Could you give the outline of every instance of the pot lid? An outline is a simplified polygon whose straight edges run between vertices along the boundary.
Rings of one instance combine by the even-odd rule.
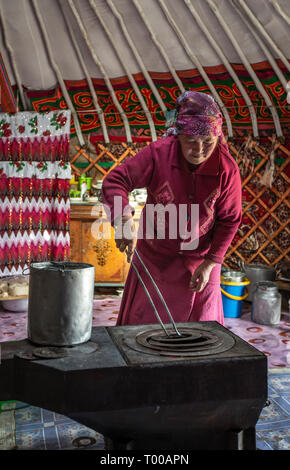
[[[29,268],[40,270],[61,271],[70,271],[83,269],[88,268],[93,268],[93,265],[86,263],[69,262],[63,261],[49,261],[51,262],[32,263]]]
[[[275,271],[275,268],[271,266],[267,265],[266,265],[259,263],[255,264],[254,263],[246,265],[245,264],[245,268],[248,269],[248,268],[253,269],[266,270]]]

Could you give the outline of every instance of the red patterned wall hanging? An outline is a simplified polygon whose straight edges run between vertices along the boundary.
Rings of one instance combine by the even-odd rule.
[[[71,175],[69,159],[70,111],[65,110],[46,113],[22,112],[11,115],[4,113],[0,113],[0,265],[0,276],[14,274],[21,274],[24,268],[29,266],[31,262],[38,262],[46,260],[64,260],[68,258],[69,244],[69,219],[70,213],[69,190],[69,182]]]

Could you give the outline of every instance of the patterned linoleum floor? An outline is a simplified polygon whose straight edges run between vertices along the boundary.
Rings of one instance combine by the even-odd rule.
[[[246,311],[241,319],[229,319],[227,327],[259,349],[267,354],[269,367],[268,386],[268,398],[271,404],[263,409],[256,427],[257,448],[263,450],[290,450],[290,367],[285,367],[288,363],[289,347],[289,322],[283,321],[278,329],[264,330],[252,324],[247,325],[250,320]],[[104,450],[104,440],[102,435],[66,417],[50,411],[35,407],[19,402],[7,402],[1,405],[0,420],[0,450],[18,449],[23,450]],[[103,296],[94,301],[93,325],[114,325],[117,317],[120,298],[114,296],[108,297]],[[5,311],[2,315],[3,328],[1,341],[26,338],[26,317],[24,313],[17,315]],[[279,342],[279,357],[273,355],[274,345]],[[273,368],[271,361],[280,367]],[[280,343],[285,345],[284,350],[281,350]],[[245,335],[250,335],[248,339]]]
[[[25,450],[62,450],[77,449],[104,450],[104,440],[102,435],[66,417],[50,411],[28,405],[21,402],[7,402],[2,405],[0,416],[0,450],[10,450],[14,449]],[[263,450],[290,450],[290,370],[273,369],[268,372],[268,399],[271,404],[263,409],[256,427],[257,448]]]

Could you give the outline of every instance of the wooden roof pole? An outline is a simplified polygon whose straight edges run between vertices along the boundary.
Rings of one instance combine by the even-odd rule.
[[[139,0],[133,0],[133,2],[137,9],[139,13],[141,18],[149,32],[152,40],[153,41],[163,57],[173,77],[179,88],[182,93],[186,91],[181,80],[177,74],[171,61],[169,57],[164,48],[158,39],[145,15],[144,11],[143,10],[138,1]]]
[[[106,1],[117,18],[118,18],[121,28],[126,39],[129,44],[138,64],[157,101],[164,115],[166,114],[166,106],[163,101],[158,90],[157,89],[145,66],[141,56],[138,51],[128,31],[123,19],[121,15],[111,0],[106,0]]]
[[[281,50],[265,29],[263,25],[258,21],[256,17],[245,2],[244,0],[238,0],[239,4],[248,16],[254,25],[259,31],[264,38],[269,44],[284,64],[288,71],[290,71],[290,65],[287,59]]]
[[[281,17],[285,20],[288,25],[290,25],[290,19],[289,15],[286,14],[280,5],[277,0],[269,0],[270,2]]]
[[[122,66],[126,73],[140,103],[147,118],[149,125],[152,137],[152,141],[157,141],[157,136],[155,126],[150,112],[143,97],[135,80],[122,56],[122,54],[113,37],[108,27],[102,17],[96,5],[94,0],[89,0],[90,4],[101,24],[111,43]]]
[[[87,32],[78,12],[72,0],[67,0],[79,27],[83,37],[94,61],[100,70],[103,76],[106,85],[108,89],[113,102],[117,109],[120,114],[122,120],[123,120],[127,141],[131,143],[132,141],[132,137],[128,119],[116,96],[116,95],[109,78],[100,60],[97,55],[91,42],[88,36]]]
[[[218,103],[224,115],[226,122],[228,130],[228,135],[230,138],[233,137],[233,133],[232,126],[229,114],[225,106],[212,83],[199,60],[192,51],[187,41],[183,35],[180,29],[177,25],[164,2],[164,0],[158,0],[159,3],[168,21],[172,28],[175,32],[178,38],[182,44],[187,54],[199,71],[205,82],[209,88],[212,94]]]
[[[248,20],[242,13],[241,9],[240,8],[236,3],[235,1],[231,0],[232,5],[241,17],[244,22],[247,26],[253,36],[265,54],[268,60],[280,81],[286,92],[287,82],[283,74],[277,64],[274,57],[273,56],[268,49],[265,44],[256,32],[255,30]]]
[[[227,70],[232,77],[240,91],[249,109],[250,114],[252,122],[253,132],[254,137],[259,137],[258,129],[257,118],[254,106],[238,76],[219,45],[216,40],[209,31],[207,27],[192,4],[190,0],[184,0],[192,15],[203,32],[211,45],[224,64]]]
[[[41,14],[36,0],[32,0],[32,2],[36,16],[38,20],[46,47],[50,62],[53,69],[55,73],[63,94],[65,101],[73,116],[76,133],[78,137],[81,146],[84,146],[85,144],[78,118],[76,111],[70,98],[69,94],[67,90],[59,68],[57,64],[54,59],[53,54],[48,35],[43,19]]]
[[[278,137],[282,137],[283,135],[281,126],[278,114],[276,109],[270,98],[248,60],[231,31],[217,7],[213,0],[206,0],[206,1],[214,13],[219,22],[224,30],[241,59],[250,76],[251,76],[258,90],[263,97],[272,115],[276,131]]]
[[[63,17],[67,27],[74,47],[79,61],[84,72],[87,81],[94,105],[94,106],[99,118],[102,130],[104,137],[105,144],[109,144],[110,142],[103,111],[99,105],[95,89],[93,83],[86,65],[79,47],[77,42],[72,28],[69,22],[65,13],[64,6],[62,0],[58,0],[59,6],[61,10]]]

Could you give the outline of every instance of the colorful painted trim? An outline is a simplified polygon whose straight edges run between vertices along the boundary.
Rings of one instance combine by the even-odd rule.
[[[253,128],[248,106],[232,78],[223,65],[213,67],[204,67],[207,73],[228,111],[234,128]],[[111,80],[117,97],[128,118],[132,133],[134,138],[144,136],[151,141],[151,135],[148,122],[140,104],[136,99],[135,93],[130,84],[127,77],[120,78]],[[101,127],[97,114],[94,110],[93,100],[85,80],[65,82],[80,120],[82,132],[102,134]],[[286,132],[290,122],[290,106],[287,102],[287,94],[268,62],[251,64],[276,108],[282,125]],[[257,117],[259,129],[267,128],[274,129],[274,125],[272,115],[263,98],[249,74],[242,64],[232,64],[253,104]],[[123,122],[111,98],[103,80],[99,79],[92,79],[98,98],[99,104],[103,111],[110,136],[125,136]],[[61,91],[58,87],[53,90],[39,91],[29,91],[27,94],[35,111],[46,112],[55,109],[65,109],[66,104]],[[166,118],[161,111],[152,92],[142,74],[135,74],[134,77],[152,115],[158,136],[162,135],[165,129]],[[168,110],[173,109],[177,98],[181,93],[170,73],[152,73],[151,76]],[[185,89],[209,93],[210,91],[196,68],[188,71],[176,71],[184,84]],[[281,61],[277,60],[278,65],[284,75],[286,80],[290,80],[290,75]],[[72,122],[71,129],[71,135],[75,135],[75,129]],[[227,129],[224,122],[223,130],[226,134]]]

